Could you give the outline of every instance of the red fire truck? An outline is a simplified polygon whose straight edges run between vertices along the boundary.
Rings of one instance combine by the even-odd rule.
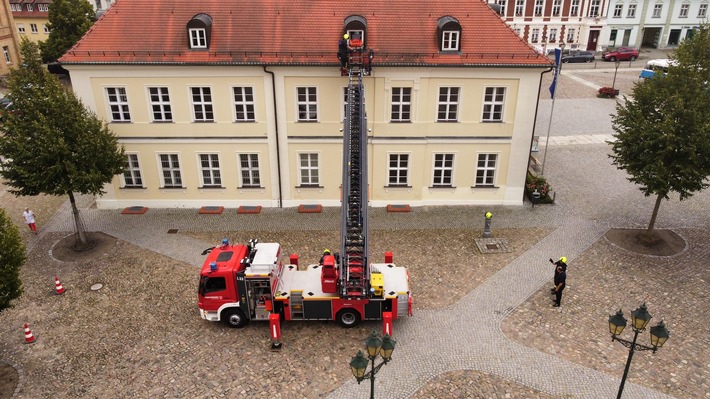
[[[406,267],[394,265],[391,252],[386,253],[384,263],[370,263],[368,243],[367,152],[367,121],[364,109],[363,75],[369,75],[374,53],[361,47],[354,50],[349,54],[346,71],[349,78],[347,111],[343,132],[343,194],[340,249],[339,253],[324,256],[320,263],[299,269],[297,256],[291,256],[287,265],[282,264],[282,251],[279,243],[260,243],[254,240],[245,245],[230,245],[227,240],[211,250],[201,270],[198,297],[200,314],[203,319],[223,322],[232,327],[242,327],[250,320],[273,320],[273,315],[279,315],[278,320],[336,320],[345,327],[352,327],[362,320],[379,320],[389,314],[394,319],[412,314],[412,296],[409,285],[409,275]]]

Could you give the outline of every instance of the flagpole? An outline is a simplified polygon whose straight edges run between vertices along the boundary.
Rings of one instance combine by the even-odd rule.
[[[552,120],[554,109],[556,96],[555,95],[558,89],[559,81],[558,83],[557,78],[561,75],[562,63],[561,58],[562,54],[561,54],[564,47],[564,43],[560,50],[560,58],[556,57],[556,64],[557,71],[555,72],[554,83],[555,85],[553,91],[551,108],[550,115],[548,123],[547,134],[544,152],[543,153],[543,158],[541,167],[541,171],[540,175],[544,177],[544,172],[547,156],[546,156],[549,145],[549,141],[551,128]]]

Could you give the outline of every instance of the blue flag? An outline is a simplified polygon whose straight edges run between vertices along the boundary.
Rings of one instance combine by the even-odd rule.
[[[550,90],[551,98],[554,99],[555,91],[556,87],[556,83],[558,76],[560,67],[561,57],[561,53],[562,53],[561,49],[557,48],[555,50],[555,67],[554,71],[553,80],[549,89]]]

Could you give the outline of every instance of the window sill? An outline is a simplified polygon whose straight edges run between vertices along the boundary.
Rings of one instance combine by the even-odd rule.
[[[429,189],[456,189],[456,187],[452,185],[438,185],[434,186],[430,186]]]
[[[324,187],[317,184],[312,184],[314,185],[303,185],[295,186],[296,189],[320,189],[324,188]]]
[[[119,190],[146,190],[147,188],[148,187],[138,186],[124,186],[119,188],[121,189]]]
[[[457,123],[460,121],[456,120],[437,120],[436,123]]]
[[[498,189],[499,187],[500,186],[490,185],[478,185],[470,187],[473,189]]]
[[[318,123],[318,120],[297,120],[297,123]]]
[[[194,120],[193,123],[213,123],[216,121],[212,120]]]
[[[387,185],[383,187],[386,188],[395,188],[393,189],[399,188],[406,189],[410,189],[413,187],[409,185],[404,184],[406,185]]]
[[[390,120],[390,123],[397,124],[410,124],[413,122],[410,120]]]
[[[256,123],[256,120],[235,120],[234,123]]]
[[[211,186],[202,186],[197,188],[200,189],[213,190],[218,189],[223,189],[226,187],[214,185],[209,185]]]
[[[265,188],[266,187],[258,186],[241,186],[236,188],[240,189],[249,190],[260,190]]]
[[[171,124],[175,122],[171,120],[155,120],[151,122],[157,124]]]
[[[127,121],[114,121],[116,120],[112,121],[109,123],[116,124],[129,124],[133,122],[129,120]]]
[[[503,123],[503,120],[482,120],[481,123]]]
[[[164,186],[159,188],[162,190],[182,190],[186,189],[186,187],[178,186]]]

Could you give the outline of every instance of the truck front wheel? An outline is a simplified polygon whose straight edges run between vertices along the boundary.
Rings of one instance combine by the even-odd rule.
[[[353,309],[341,309],[337,314],[336,318],[342,327],[347,328],[351,328],[355,326],[359,323],[360,319],[360,313]]]
[[[241,328],[245,326],[248,322],[248,320],[244,314],[240,309],[232,308],[234,309],[227,309],[222,312],[221,318],[224,323],[228,326],[234,328]]]

